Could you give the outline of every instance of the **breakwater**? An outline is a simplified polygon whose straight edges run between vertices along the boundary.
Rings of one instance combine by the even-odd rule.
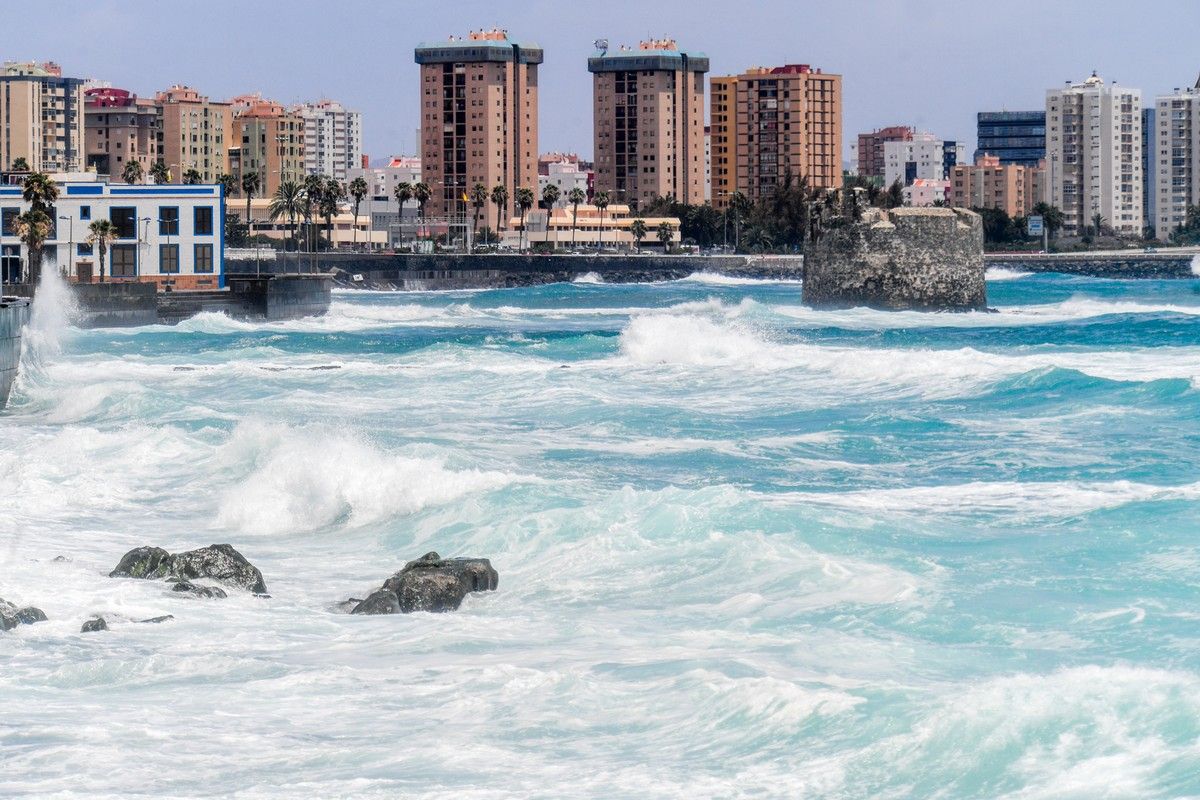
[[[985,260],[988,267],[1000,267],[1022,272],[1056,273],[1104,278],[1125,279],[1145,278],[1154,279],[1188,278],[1197,277],[1195,270],[1196,254],[1188,252],[1183,253],[1130,251],[1123,253],[1056,253],[1040,254],[1020,253],[986,254]]]
[[[21,355],[21,342],[22,330],[29,320],[30,312],[30,303],[24,299],[8,297],[0,299],[0,409],[5,407],[13,383],[16,377]]]
[[[421,290],[474,288],[508,288],[569,282],[582,275],[593,274],[606,283],[638,283],[680,279],[699,272],[709,272],[738,277],[797,279],[803,274],[802,256],[762,256],[740,255],[716,256],[610,255],[406,254],[323,253],[303,256],[303,268],[329,274],[337,284],[361,288]],[[271,260],[228,261],[228,269],[252,274],[257,270],[274,274],[285,274],[298,268],[293,256],[287,259],[281,253]]]

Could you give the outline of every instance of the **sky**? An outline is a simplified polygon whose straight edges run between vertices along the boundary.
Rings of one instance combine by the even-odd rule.
[[[615,0],[584,2],[577,0],[444,0],[437,2],[342,0],[271,2],[212,0],[186,4],[178,0],[44,0],[32,3],[6,3],[0,13],[0,60],[57,60],[66,75],[95,78],[146,95],[182,82],[217,100],[255,91],[285,103],[330,97],[362,112],[364,149],[375,161],[393,154],[414,154],[418,119],[418,72],[412,49],[422,41],[438,41],[482,27],[505,27],[514,40],[542,45],[546,59],[540,70],[540,150],[592,154],[591,77],[585,66],[594,40],[606,37],[614,47],[652,37],[674,36],[681,48],[708,54],[713,75],[737,74],[752,66],[803,62],[843,76],[846,145],[861,131],[902,123],[974,146],[976,111],[1041,109],[1046,89],[1099,72],[1103,79],[1142,89],[1144,98],[1194,84],[1200,71],[1200,0],[875,0],[723,0]]]

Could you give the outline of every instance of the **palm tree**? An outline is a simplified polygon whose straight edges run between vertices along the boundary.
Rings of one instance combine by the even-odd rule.
[[[669,222],[663,221],[658,225],[656,235],[664,249],[664,253],[669,252],[671,243],[673,236],[673,229]]]
[[[222,188],[223,196],[230,197],[236,190],[236,180],[233,175],[227,173],[223,173],[217,176],[215,183],[219,184]]]
[[[471,190],[469,198],[474,209],[473,230],[473,240],[478,232],[479,217],[488,200],[488,191],[486,186],[481,183],[476,183]]]
[[[251,200],[254,194],[261,189],[259,172],[243,172],[241,179],[241,189],[246,198],[246,221],[248,233],[252,229],[251,206]]]
[[[641,244],[648,231],[646,223],[643,219],[639,218],[633,221],[630,227],[630,232],[634,239],[637,252],[641,253]]]
[[[33,207],[26,212],[15,217],[13,224],[14,231],[27,249],[27,271],[25,278],[27,282],[36,285],[40,276],[43,248],[53,226],[51,218],[43,209]]]
[[[11,171],[16,172],[30,172],[30,168],[27,160],[23,157],[17,157],[12,163]]]
[[[598,253],[602,248],[604,213],[610,203],[610,197],[607,191],[601,191],[596,193],[593,199],[593,205],[600,211],[600,223],[597,250]]]
[[[283,181],[277,188],[268,207],[271,221],[287,216],[294,247],[298,250],[298,242],[296,228],[296,218],[302,213],[306,200],[304,187],[294,181]]]
[[[887,189],[884,199],[884,204],[885,208],[897,208],[904,205],[904,186],[898,178]]]
[[[169,182],[171,177],[170,172],[164,161],[158,160],[152,166],[150,170],[150,175],[154,180],[156,184],[165,184]]]
[[[751,203],[744,193],[736,190],[730,197],[730,205],[729,209],[735,223],[735,253],[740,247],[740,223],[745,218],[751,207]]]
[[[398,216],[398,220],[403,224],[403,213],[404,205],[413,198],[413,186],[410,182],[404,181],[397,184],[394,189],[394,195],[397,199],[399,211]],[[401,244],[403,244],[403,229],[401,226]]]
[[[144,174],[144,170],[140,161],[134,160],[130,160],[125,165],[122,171],[122,180],[127,184],[139,184],[143,180]]]
[[[325,217],[327,238],[329,248],[333,249],[332,230],[332,218],[338,211],[340,201],[345,198],[345,187],[335,178],[327,178],[318,204],[320,213]]]
[[[748,235],[747,239],[749,247],[757,252],[761,253],[771,248],[774,243],[770,233],[763,227],[757,225],[748,231]]]
[[[306,227],[306,246],[310,252],[314,248],[312,237],[313,232],[312,217],[314,212],[320,204],[325,185],[326,176],[318,174],[311,174],[305,177],[303,185],[303,196],[301,202],[301,207]]]
[[[425,207],[432,195],[432,191],[429,185],[423,181],[416,183],[413,187],[413,197],[418,204],[418,213],[422,228],[423,227],[425,216]]]
[[[182,183],[186,185],[195,185],[200,184],[203,180],[202,174],[197,170],[193,168],[188,168],[183,174]]]
[[[529,241],[526,229],[525,222],[527,212],[535,204],[535,195],[531,189],[525,187],[521,187],[516,190],[514,201],[519,211],[521,223],[521,235],[526,243]]]
[[[348,192],[353,199],[354,233],[354,245],[357,246],[357,221],[360,211],[361,203],[368,191],[368,186],[364,178],[360,176],[355,178],[349,183]]]
[[[107,219],[97,219],[89,224],[89,231],[88,242],[96,247],[99,261],[99,276],[100,282],[104,282],[104,271],[109,243],[116,237],[117,231],[114,225]]]
[[[579,205],[586,200],[586,194],[583,189],[575,186],[568,194],[568,201],[571,205],[573,210],[572,217],[572,249],[575,249],[577,214]]]
[[[57,186],[46,173],[36,172],[28,175],[23,182],[23,200],[31,205],[31,210],[38,210],[49,215],[49,208],[58,198],[58,190]]]
[[[1107,219],[1100,213],[1095,213],[1092,218],[1092,225],[1095,236],[1100,236],[1103,228],[1107,225]]]
[[[561,191],[557,185],[549,183],[543,188],[542,195],[542,202],[547,211],[547,224],[545,240],[549,242],[550,222],[551,217],[554,208],[561,196]]]
[[[496,231],[498,241],[501,230],[502,215],[507,206],[509,195],[507,187],[502,184],[497,184],[491,191],[490,196],[491,202],[497,207],[497,224]]]

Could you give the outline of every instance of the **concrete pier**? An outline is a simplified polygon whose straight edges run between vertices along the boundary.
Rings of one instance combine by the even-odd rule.
[[[21,354],[21,343],[22,329],[29,319],[30,313],[29,301],[12,297],[0,298],[0,410],[6,406],[12,385],[16,378]]]

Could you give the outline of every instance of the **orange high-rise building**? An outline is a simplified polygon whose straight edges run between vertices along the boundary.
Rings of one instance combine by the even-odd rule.
[[[788,65],[779,67],[752,69],[741,75],[713,78],[710,123],[712,200],[715,207],[725,208],[734,192],[740,192],[753,202],[771,195],[788,177],[805,178],[812,188],[840,188],[842,181],[842,77],[803,65]]]
[[[1035,205],[1045,200],[1045,160],[1037,168],[1016,164],[1001,164],[999,157],[985,154],[978,158],[975,165],[957,165],[952,168],[950,178],[951,184],[950,201],[953,206],[977,209],[1001,209],[1011,218],[1027,216]]]
[[[193,169],[200,173],[201,183],[215,183],[219,177],[229,172],[229,158],[228,149],[231,145],[232,115],[229,103],[213,102],[187,86],[177,85],[156,95],[156,103],[160,106],[162,138],[160,156],[170,171],[172,182],[180,182],[187,171]]]
[[[704,203],[704,92],[709,60],[704,54],[680,51],[673,39],[643,41],[637,49],[600,50],[588,61],[589,70],[594,76],[595,190],[608,192],[614,203],[644,205],[659,197],[671,196],[682,203],[699,204]]]
[[[540,47],[512,42],[505,31],[493,29],[439,43],[423,43],[415,49],[415,60],[420,66],[422,180],[431,186],[432,196],[425,210],[427,216],[455,216],[474,212],[473,207],[462,199],[478,183],[490,191],[499,184],[508,190],[508,208],[500,215],[502,227],[514,216],[516,190],[523,187],[538,192],[538,66],[544,58]],[[480,213],[480,225],[495,217],[495,207],[488,203]]]
[[[231,146],[231,171],[239,188],[244,173],[253,172],[259,174],[259,187],[257,194],[262,197],[271,197],[283,181],[301,183],[305,178],[304,119],[297,114],[287,112],[281,104],[269,100],[236,98],[232,102],[240,111],[233,121],[233,134]]]

